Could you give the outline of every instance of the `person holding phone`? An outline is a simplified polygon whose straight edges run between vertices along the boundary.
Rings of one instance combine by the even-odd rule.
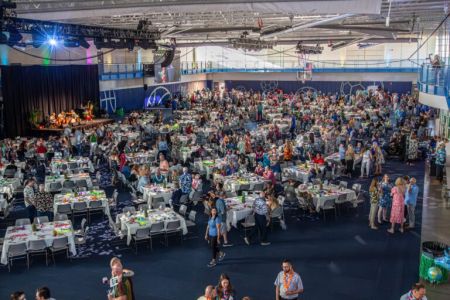
[[[123,266],[120,259],[116,257],[112,258],[110,263],[111,271],[110,288],[111,288],[108,294],[108,300],[135,300],[134,295],[132,282],[130,277],[124,274]]]

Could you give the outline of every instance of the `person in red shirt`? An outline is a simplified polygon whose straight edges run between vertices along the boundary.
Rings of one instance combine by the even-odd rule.
[[[47,148],[42,144],[44,143],[40,143],[37,147],[36,150],[37,154],[45,154],[47,152]]]
[[[325,164],[325,160],[324,159],[320,153],[317,153],[315,157],[313,159],[313,163],[321,165],[324,165]]]
[[[273,185],[277,184],[276,183],[276,179],[275,176],[273,172],[270,168],[271,167],[266,167],[264,172],[263,175],[263,176],[266,180],[270,180]]]

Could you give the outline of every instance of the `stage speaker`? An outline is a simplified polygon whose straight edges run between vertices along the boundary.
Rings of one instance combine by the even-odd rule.
[[[147,83],[146,85],[145,83],[143,87],[145,92],[146,90],[147,92],[148,87]]]

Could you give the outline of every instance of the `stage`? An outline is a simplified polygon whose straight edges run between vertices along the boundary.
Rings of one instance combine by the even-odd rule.
[[[82,123],[76,126],[75,126],[70,127],[74,130],[79,129],[81,130],[99,126],[113,123],[115,121],[112,119],[95,119],[91,121],[82,121]],[[60,134],[65,130],[64,126],[63,128],[45,128],[41,129],[37,128],[32,129],[32,133],[35,135],[43,136],[56,135]]]

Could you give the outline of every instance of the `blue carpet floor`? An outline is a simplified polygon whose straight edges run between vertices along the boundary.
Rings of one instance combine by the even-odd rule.
[[[418,268],[420,248],[420,232],[422,201],[420,197],[416,212],[417,230],[391,235],[386,232],[387,224],[374,231],[369,229],[367,219],[369,204],[364,212],[353,212],[340,214],[336,221],[331,217],[326,220],[299,220],[294,216],[287,216],[287,231],[276,228],[268,235],[272,245],[264,247],[258,245],[246,246],[236,228],[232,231],[230,240],[236,245],[225,249],[226,259],[212,270],[206,267],[211,255],[206,242],[201,238],[185,240],[181,246],[176,239],[171,240],[168,248],[156,244],[152,253],[142,246],[137,255],[132,250],[118,251],[108,244],[111,235],[106,221],[93,221],[89,241],[72,263],[60,256],[55,265],[45,266],[44,261],[36,258],[28,271],[23,263],[17,262],[9,274],[7,268],[0,269],[0,299],[6,299],[11,292],[17,290],[25,290],[29,299],[33,299],[35,288],[45,285],[49,286],[55,299],[106,299],[106,288],[102,283],[102,276],[109,276],[109,259],[114,255],[120,256],[126,267],[135,271],[134,283],[136,299],[166,300],[171,299],[198,299],[207,284],[216,284],[220,273],[227,273],[238,294],[238,299],[247,295],[258,300],[275,299],[273,282],[280,269],[280,263],[285,258],[292,260],[295,269],[302,277],[305,289],[302,299],[360,299],[398,299],[418,278]],[[391,179],[406,174],[417,178],[422,197],[424,170],[424,163],[419,163],[411,168],[400,162],[388,161],[384,170],[391,175]],[[122,192],[119,197],[120,207],[127,205],[130,200],[128,193]],[[203,236],[206,218],[201,216],[199,237]],[[357,179],[348,183],[360,182],[364,188],[367,192],[369,181]]]

